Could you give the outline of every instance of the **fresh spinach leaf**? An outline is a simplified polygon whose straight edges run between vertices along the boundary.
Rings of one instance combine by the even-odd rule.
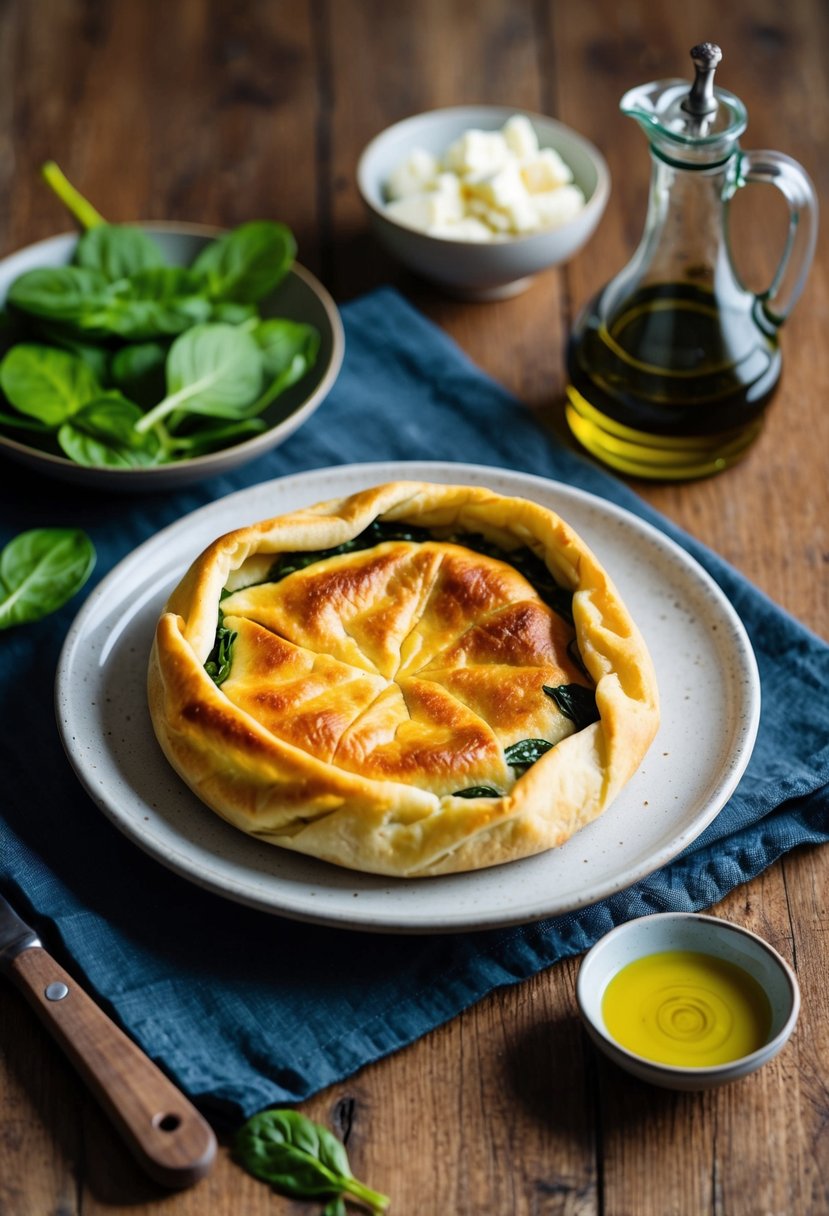
[[[0,629],[37,620],[58,609],[80,590],[92,572],[96,558],[94,546],[85,532],[76,529],[44,528],[21,533],[9,542],[0,553]]]
[[[231,672],[233,646],[237,638],[237,633],[224,625],[224,617],[220,608],[214,645],[204,665],[205,670],[218,687],[225,681]]]
[[[12,415],[0,410],[0,425],[7,427],[39,433],[51,434],[55,428],[35,419]]]
[[[184,268],[156,267],[138,271],[129,277],[108,284],[99,296],[89,301],[87,310],[76,317],[74,323],[81,331],[103,337],[114,336],[133,341],[139,341],[180,334],[192,326],[209,318],[212,307],[202,294],[199,279]]]
[[[173,458],[191,458],[206,454],[267,430],[267,423],[257,418],[253,418],[210,426],[203,426],[187,435],[175,435],[169,439],[168,446]]]
[[[212,242],[201,251],[191,268],[206,280],[207,294],[213,299],[243,303],[256,303],[272,292],[289,271],[296,254],[296,244],[290,230],[284,225],[268,221],[250,221]]]
[[[485,797],[502,797],[503,793],[493,787],[485,786],[474,786],[453,792],[453,796],[458,797],[471,799]]]
[[[108,377],[110,352],[105,346],[90,341],[86,341],[67,328],[58,323],[32,318],[29,327],[31,341],[58,347],[83,360],[90,368],[99,383],[104,385]]]
[[[281,1193],[295,1198],[329,1200],[344,1197],[359,1202],[375,1214],[385,1213],[391,1200],[355,1179],[351,1171],[345,1147],[328,1129],[291,1110],[265,1110],[248,1120],[237,1135],[234,1146],[234,1158],[254,1176],[270,1184]]]
[[[158,436],[153,432],[143,435],[137,432],[136,423],[144,416],[140,408],[116,392],[109,392],[85,404],[60,427],[57,436],[59,446],[68,457],[77,463],[89,467],[126,468],[148,467],[160,462],[162,451]]]
[[[167,349],[161,342],[146,342],[122,346],[112,357],[109,366],[110,377],[129,399],[147,410],[165,396],[165,370]]]
[[[13,307],[27,314],[67,326],[76,335],[105,339],[112,336],[136,341],[177,334],[210,316],[213,306],[202,294],[202,285],[197,277],[184,268],[157,267],[140,270],[130,276],[109,282],[100,271],[78,266],[34,269],[18,277],[9,289],[8,300]]]
[[[239,325],[252,320],[258,320],[258,311],[256,305],[229,301],[213,301],[210,320],[216,322],[223,322],[235,325]]]
[[[520,776],[555,745],[544,739],[528,738],[517,742],[506,749],[504,754],[507,762],[515,771],[518,776]]]
[[[63,266],[51,268],[37,268],[20,275],[10,286],[8,294],[9,304],[25,313],[66,324],[77,324],[80,318],[103,306],[106,300],[107,280],[98,272],[75,266]]]
[[[166,369],[168,395],[144,416],[138,426],[139,431],[145,431],[174,412],[187,412],[233,419],[243,418],[258,396],[262,381],[262,358],[258,346],[250,334],[230,325],[217,323],[193,326],[175,340],[168,355]]]
[[[543,692],[553,699],[562,714],[574,722],[579,731],[599,719],[599,713],[596,703],[594,689],[572,683],[556,686],[542,686]]]
[[[34,418],[51,427],[59,425],[89,400],[100,394],[101,389],[89,365],[79,357],[63,350],[43,345],[20,343],[7,352],[0,364],[0,386],[10,404],[21,413]]]
[[[90,228],[81,235],[72,258],[76,265],[98,272],[111,282],[151,268],[161,267],[165,265],[161,251],[155,241],[140,229],[132,226],[102,223]]]
[[[298,570],[303,569],[319,561],[346,553],[371,548],[386,541],[399,540],[422,543],[433,538],[428,530],[412,525],[376,520],[351,540],[325,550],[287,552],[279,555],[270,568],[266,581],[277,581]]]
[[[284,391],[298,381],[313,367],[318,354],[320,343],[319,331],[313,326],[284,319],[271,319],[260,323],[253,331],[253,336],[262,351],[264,374],[271,383],[255,405],[257,414]]]

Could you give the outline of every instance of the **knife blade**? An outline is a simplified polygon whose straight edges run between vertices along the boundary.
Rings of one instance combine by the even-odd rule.
[[[208,1173],[216,1154],[216,1139],[209,1125],[172,1082],[108,1016],[44,948],[35,932],[0,894],[0,969],[14,982],[89,1086],[143,1169],[157,1181],[168,1188],[181,1188],[192,1185]]]

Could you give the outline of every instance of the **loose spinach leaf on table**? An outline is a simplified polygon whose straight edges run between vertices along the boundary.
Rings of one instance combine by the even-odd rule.
[[[598,720],[600,715],[596,703],[594,689],[577,684],[565,684],[557,686],[542,686],[543,692],[554,700],[561,713],[574,722],[576,729],[580,730]]]
[[[284,225],[268,221],[251,221],[218,238],[203,249],[192,264],[193,271],[204,278],[208,295],[215,300],[243,303],[257,303],[273,291],[289,271],[296,255],[296,243],[290,230]]]
[[[294,1198],[328,1200],[327,1212],[338,1212],[337,1207],[330,1207],[340,1197],[361,1203],[374,1214],[385,1213],[391,1199],[360,1182],[352,1175],[345,1146],[326,1128],[291,1110],[266,1110],[250,1118],[237,1135],[234,1146],[234,1158],[254,1176],[268,1183],[281,1193]]]
[[[21,533],[10,541],[0,553],[0,629],[35,621],[58,609],[80,590],[92,572],[96,558],[95,549],[89,537],[82,530],[61,528],[42,528]]]

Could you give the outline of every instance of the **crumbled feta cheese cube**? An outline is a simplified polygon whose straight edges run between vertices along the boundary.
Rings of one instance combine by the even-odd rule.
[[[401,164],[393,171],[386,184],[387,197],[392,201],[405,198],[422,192],[434,182],[439,170],[438,159],[432,153],[420,148],[415,148]]]
[[[527,199],[527,192],[518,165],[512,161],[494,173],[477,177],[469,177],[465,184],[467,195],[471,197],[480,198],[489,205],[499,208],[504,208]]]
[[[435,179],[433,189],[438,193],[444,196],[458,201],[458,203],[462,208],[463,204],[462,181],[456,174],[447,172],[441,172]]]
[[[506,163],[509,157],[509,149],[503,135],[499,132],[471,129],[466,132],[449,147],[444,158],[444,167],[463,176],[488,174],[496,171]]]
[[[536,155],[521,166],[520,173],[527,190],[533,193],[541,193],[553,190],[557,187],[572,182],[573,176],[571,171],[556,151],[550,148],[543,148]]]
[[[508,119],[503,128],[503,135],[509,149],[520,161],[525,161],[536,155],[538,151],[538,140],[534,129],[528,118],[524,115],[517,114]]]
[[[455,222],[463,218],[463,207],[461,198],[444,192],[431,191],[412,195],[390,202],[385,211],[391,218],[405,226],[421,230],[428,230],[432,226]]]
[[[557,226],[570,220],[585,206],[585,200],[582,192],[577,186],[567,184],[551,191],[531,196],[539,219],[539,227],[543,228]]]

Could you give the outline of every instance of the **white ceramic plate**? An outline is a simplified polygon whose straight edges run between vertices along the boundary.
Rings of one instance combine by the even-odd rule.
[[[131,468],[84,467],[64,456],[43,451],[24,442],[26,431],[0,433],[0,453],[45,475],[62,481],[106,491],[142,492],[171,489],[198,482],[236,468],[282,444],[320,406],[330,392],[338,376],[344,356],[345,340],[342,322],[335,303],[319,280],[296,262],[273,293],[261,305],[262,316],[280,316],[314,325],[320,333],[320,347],[315,365],[302,379],[279,396],[263,413],[268,429],[243,441],[199,457],[158,466]],[[32,269],[65,265],[72,258],[78,234],[64,234],[33,244],[0,261],[0,304],[17,276]],[[189,266],[202,248],[224,230],[193,224],[143,223],[139,226],[156,241],[169,264]]]
[[[613,894],[655,870],[692,842],[724,805],[747,765],[758,726],[760,697],[757,665],[743,626],[718,586],[684,550],[639,518],[585,492],[534,476],[478,466],[440,463],[401,463],[343,466],[317,470],[254,486],[208,505],[157,534],[119,564],[92,593],[67,636],[57,671],[56,702],[59,727],[70,761],[93,800],[130,839],[180,875],[230,899],[288,917],[364,930],[435,932],[487,928],[528,922],[571,911]],[[504,494],[528,497],[559,512],[587,541],[613,577],[645,637],[656,666],[662,697],[662,726],[640,770],[607,812],[560,848],[529,859],[467,874],[400,881],[341,869],[247,837],[205,807],[170,768],[155,740],[146,706],[145,675],[154,626],[168,593],[202,549],[224,531],[394,478],[486,485]]]

